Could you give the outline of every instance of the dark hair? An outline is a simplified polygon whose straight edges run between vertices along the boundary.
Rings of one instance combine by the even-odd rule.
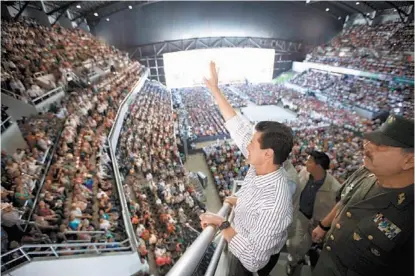
[[[312,151],[309,155],[311,156],[316,164],[321,166],[324,170],[328,170],[329,168],[330,163],[330,159],[329,159],[328,155],[322,152],[316,151]]]
[[[292,149],[293,145],[293,134],[291,128],[281,123],[272,121],[260,121],[255,127],[255,131],[261,132],[260,145],[261,149],[266,149],[271,148],[274,152],[274,158],[273,163],[280,165],[285,161],[286,161]]]

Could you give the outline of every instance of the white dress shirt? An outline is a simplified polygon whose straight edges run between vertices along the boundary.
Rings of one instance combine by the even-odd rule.
[[[246,269],[252,272],[256,272],[262,268],[268,263],[271,256],[280,252],[286,241],[287,237],[287,228],[291,224],[293,212],[292,202],[287,173],[282,166],[277,170],[269,174],[257,176],[255,167],[251,165],[244,180],[241,189],[235,194],[238,198],[235,209],[234,228],[237,233],[232,239],[229,244],[229,250],[236,256]],[[227,121],[225,125],[234,141],[237,145],[245,157],[247,157],[247,145],[251,140],[253,135],[252,126],[237,115]]]

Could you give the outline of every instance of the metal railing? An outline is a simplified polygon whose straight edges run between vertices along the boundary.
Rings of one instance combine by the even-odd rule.
[[[23,96],[12,91],[5,89],[6,88],[1,88],[1,92],[7,95],[16,99],[24,101],[23,100]]]
[[[32,100],[33,104],[37,105],[37,104],[41,103],[45,99],[57,94],[61,92],[64,92],[64,90],[62,86],[60,86],[47,92],[40,96],[33,99]]]
[[[169,272],[166,276],[189,276],[193,275],[204,255],[206,250],[215,237],[216,229],[214,226],[207,226],[193,243],[185,252]],[[223,236],[221,236],[205,273],[205,276],[214,276],[220,259],[226,245],[226,241]],[[217,214],[224,217],[228,217],[228,221],[232,223],[234,216],[234,211],[229,203],[224,203],[222,207]],[[234,180],[231,194],[235,194],[242,181]],[[228,213],[232,208],[232,213]]]
[[[110,145],[109,150],[112,162],[113,170],[115,178],[115,182],[119,196],[121,205],[122,214],[126,229],[126,231],[132,246],[132,250],[135,251],[137,250],[139,243],[139,242],[136,237],[131,221],[131,217],[129,211],[128,205],[126,199],[124,190],[122,186],[122,182],[118,167],[117,160],[111,146]],[[109,138],[107,139],[109,146],[110,144],[110,142]]]
[[[41,192],[46,179],[46,177],[49,171],[53,157],[57,149],[60,139],[62,133],[62,129],[57,136],[55,144],[53,145],[53,149],[49,149],[46,153],[48,157],[44,158],[47,162],[45,165],[45,169],[44,173],[40,179],[36,184],[36,194],[35,199],[34,199],[32,208],[31,208],[28,216],[25,220],[30,221],[36,207],[37,202],[39,198]],[[26,231],[29,225],[27,222],[24,228],[24,231]],[[21,218],[25,215],[23,214],[22,214]],[[27,200],[26,203],[24,204],[27,204]]]
[[[207,226],[202,232],[199,236],[185,252],[177,262],[166,275],[171,276],[191,276],[197,268],[203,257],[207,249],[213,240],[217,231],[216,227],[212,226]],[[228,215],[231,208],[230,204],[225,203],[222,207],[217,214],[224,217]],[[215,255],[219,254],[219,258],[220,256],[219,252]]]
[[[119,242],[86,243],[57,244],[48,244],[24,245],[18,248],[12,250],[6,253],[1,256],[1,267],[2,271],[8,269],[8,266],[14,263],[22,264],[31,261],[35,257],[49,257],[53,256],[59,258],[74,254],[95,254],[99,255],[111,251],[129,251],[132,249],[129,239]]]
[[[1,122],[1,133],[2,133],[8,129],[12,124],[11,120],[11,116],[8,116],[5,120]],[[9,124],[6,124],[7,123]]]

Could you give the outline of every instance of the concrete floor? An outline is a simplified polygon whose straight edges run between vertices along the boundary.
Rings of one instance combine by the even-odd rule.
[[[186,169],[192,172],[196,172],[200,171],[208,177],[208,182],[207,186],[204,190],[206,198],[207,199],[206,204],[208,211],[216,213],[218,212],[222,205],[222,203],[218,195],[218,192],[214,183],[210,172],[207,165],[203,153],[198,153],[196,154],[192,154],[188,156],[185,165],[184,163]]]

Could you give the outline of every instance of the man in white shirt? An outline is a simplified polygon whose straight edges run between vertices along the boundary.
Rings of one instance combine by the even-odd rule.
[[[293,146],[293,137],[292,130],[283,124],[267,121],[259,122],[255,127],[256,132],[252,132],[252,126],[238,115],[218,88],[218,78],[214,62],[210,64],[211,79],[204,81],[214,97],[225,120],[225,125],[230,133],[232,138],[251,166],[248,171],[241,188],[234,197],[228,198],[224,201],[234,206],[235,217],[232,226],[220,216],[209,214],[200,215],[202,226],[213,225],[219,226],[223,236],[228,243],[229,249],[237,259],[236,272],[238,276],[252,275],[256,272],[260,276],[268,276],[279,259],[279,254],[287,239],[287,230],[292,221],[293,210],[292,201],[292,196],[289,186],[287,173],[283,167],[283,163],[287,160]]]

